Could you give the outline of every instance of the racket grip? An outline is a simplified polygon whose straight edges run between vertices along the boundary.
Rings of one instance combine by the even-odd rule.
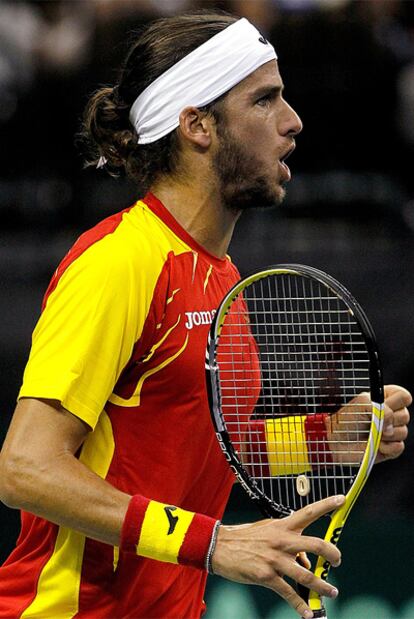
[[[300,597],[307,603],[309,603],[309,596],[310,590],[306,587],[300,583],[296,583],[296,590]],[[313,610],[313,615],[314,619],[327,619],[326,609],[322,605],[321,609]],[[300,566],[305,567],[299,556],[295,559]]]
[[[297,582],[295,587],[297,592],[302,599],[307,603],[308,603],[309,597],[309,592],[310,590],[305,586]],[[305,567],[304,563],[301,560],[299,554],[296,558],[296,561],[300,566]]]

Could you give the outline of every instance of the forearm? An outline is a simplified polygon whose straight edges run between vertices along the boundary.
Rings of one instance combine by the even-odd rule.
[[[13,489],[5,493],[4,500],[10,507],[23,509],[57,524],[79,531],[87,536],[112,545],[119,545],[122,526],[131,496],[120,491],[91,471],[71,454],[63,453],[53,459],[53,464],[42,468],[30,467],[28,462],[21,461],[19,464],[11,462],[8,466],[10,483],[14,485]]]
[[[83,448],[79,460],[75,455],[90,435],[89,428],[56,402],[29,400],[19,402],[0,457],[0,498],[10,506],[24,509],[62,526],[81,532],[87,536],[149,558],[203,568],[216,520],[202,514],[197,514],[155,501],[137,494],[133,497],[120,491],[89,469],[82,461],[87,445]]]
[[[90,433],[88,427],[55,402],[25,399],[19,402],[0,456],[0,499],[10,507],[24,509],[59,525],[71,528],[95,539],[118,546],[123,520],[131,497],[121,492],[89,469],[75,456]]]

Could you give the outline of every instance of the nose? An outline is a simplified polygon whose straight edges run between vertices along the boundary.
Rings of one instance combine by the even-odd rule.
[[[292,107],[285,101],[284,102],[285,109],[282,115],[281,113],[279,129],[281,135],[286,136],[294,136],[298,134],[302,131],[303,127],[302,121],[298,115]]]

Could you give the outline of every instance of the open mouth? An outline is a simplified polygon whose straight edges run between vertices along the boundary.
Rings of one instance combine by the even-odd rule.
[[[287,160],[290,155],[291,155],[295,148],[295,144],[292,144],[291,146],[281,158],[280,157],[280,162],[283,163]]]
[[[290,181],[291,177],[291,173],[289,168],[286,163],[285,163],[287,159],[292,153],[295,148],[295,144],[293,143],[292,143],[288,150],[280,157],[279,162],[282,172],[282,178],[283,182],[287,182]]]

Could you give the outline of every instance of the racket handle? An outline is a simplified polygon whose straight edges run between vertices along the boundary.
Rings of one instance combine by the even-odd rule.
[[[308,603],[310,590],[305,586],[299,583],[296,583],[296,590],[299,595],[304,601]],[[328,617],[325,609],[322,604],[321,609],[313,610],[313,615],[314,619],[328,619]],[[300,566],[305,567],[299,556],[297,556],[296,561]]]
[[[296,581],[295,586],[296,590],[299,596],[307,603],[308,603],[310,590],[305,586],[297,582]],[[296,561],[300,566],[305,567],[304,563],[301,560],[300,556],[299,555],[296,557]]]
[[[299,596],[306,602],[308,602],[309,598],[309,589],[305,586],[297,582],[296,581],[295,586],[296,590]],[[300,556],[296,556],[296,561],[300,566],[305,567],[300,558]]]

